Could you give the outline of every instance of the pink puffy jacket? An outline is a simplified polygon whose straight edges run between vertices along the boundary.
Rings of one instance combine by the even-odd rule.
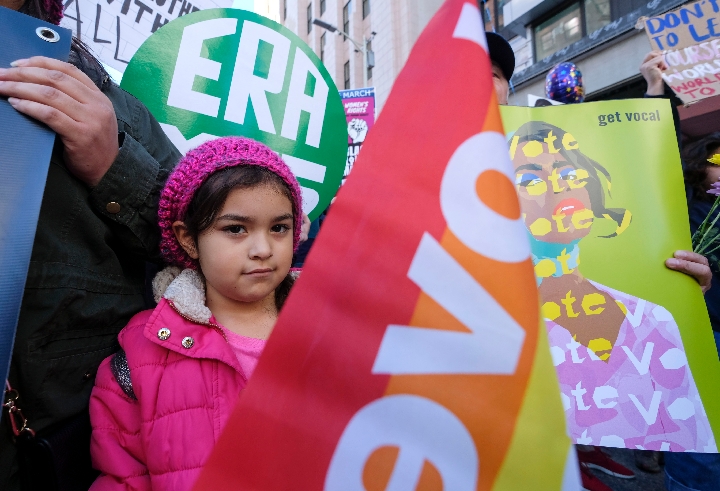
[[[93,465],[102,473],[92,486],[91,491],[118,490],[186,491],[191,489],[226,423],[246,380],[235,354],[219,328],[210,324],[211,313],[205,306],[204,286],[198,274],[192,270],[185,270],[177,277],[178,270],[169,268],[158,275],[153,283],[159,303],[155,310],[138,313],[119,334],[119,341],[123,351],[103,361],[99,369],[89,405],[93,430],[91,446]]]

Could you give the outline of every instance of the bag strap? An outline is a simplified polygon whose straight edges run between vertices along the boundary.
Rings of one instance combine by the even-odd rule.
[[[31,437],[35,437],[35,431],[28,426],[28,421],[26,417],[25,418],[22,411],[16,404],[19,397],[19,392],[11,387],[10,383],[6,379],[6,389],[4,393],[3,405],[3,409],[6,413],[10,428],[14,436],[18,437],[21,435],[28,435]]]

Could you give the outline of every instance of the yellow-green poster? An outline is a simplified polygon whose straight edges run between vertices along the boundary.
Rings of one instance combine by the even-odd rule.
[[[692,250],[682,174],[670,104],[664,100],[624,100],[538,108],[503,107],[502,114],[522,210],[522,219],[530,235],[533,258],[552,355],[560,383],[568,433],[576,444],[670,451],[717,452],[716,436],[720,434],[720,366],[701,290],[693,278],[666,268],[663,262],[679,249]]]

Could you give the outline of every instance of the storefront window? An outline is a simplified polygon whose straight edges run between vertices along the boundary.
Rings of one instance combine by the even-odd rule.
[[[323,63],[324,61],[324,57],[326,45],[326,33],[323,33],[320,39],[320,58]]]
[[[603,27],[611,22],[611,15],[610,0],[584,0],[585,15],[586,23],[586,32],[589,34]]]
[[[369,80],[373,78],[372,77],[373,65],[370,64],[370,61],[368,61],[367,76],[368,81]],[[372,42],[368,41],[366,45],[367,55],[368,56],[373,53],[372,46]]]
[[[581,21],[581,10],[579,4],[575,4],[562,11],[536,27],[535,28],[535,44],[536,60],[540,60],[573,43],[581,39],[583,35]]]
[[[350,28],[350,17],[349,13],[350,9],[350,0],[344,5],[343,10],[343,31],[349,34]]]
[[[307,4],[307,30],[308,34],[311,33],[312,29],[312,22],[313,18],[312,11],[312,3]]]

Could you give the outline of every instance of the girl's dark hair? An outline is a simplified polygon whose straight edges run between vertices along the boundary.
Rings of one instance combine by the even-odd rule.
[[[224,205],[231,191],[238,189],[247,189],[262,185],[272,186],[280,192],[293,204],[293,199],[290,189],[280,177],[268,169],[255,165],[242,165],[223,169],[214,173],[198,188],[189,205],[185,215],[184,222],[190,235],[197,245],[199,235],[213,225],[220,211]],[[275,302],[278,313],[287,298],[295,278],[289,273],[275,290]],[[297,212],[293,208],[293,214]]]
[[[685,146],[682,151],[683,169],[684,178],[686,185],[692,194],[692,198],[702,201],[713,202],[715,197],[706,192],[708,188],[705,182],[707,178],[707,168],[712,165],[707,159],[713,155],[720,147],[720,132],[716,132]]]
[[[97,87],[101,89],[107,84],[111,83],[110,78],[103,66],[91,52],[88,46],[79,39],[73,36],[71,46],[71,53],[68,61],[90,77]],[[60,16],[60,12],[49,12],[44,1],[45,0],[26,0],[19,11],[27,15],[52,23],[56,18]],[[56,8],[60,9],[59,4]]]
[[[630,219],[629,212],[622,208],[609,208],[605,206],[605,192],[610,197],[611,177],[608,171],[600,164],[582,153],[578,148],[566,149],[563,143],[565,136],[568,132],[556,126],[540,121],[531,121],[524,124],[512,135],[511,142],[517,135],[517,146],[524,142],[533,141],[544,142],[551,132],[555,138],[554,144],[562,156],[577,169],[584,169],[588,175],[586,188],[588,192],[594,216],[598,218],[610,218],[618,225],[616,232],[604,237],[609,238],[618,235],[623,222]],[[599,176],[602,175],[607,184],[607,192]],[[572,144],[579,146],[573,137]],[[630,223],[626,222],[625,227]]]

